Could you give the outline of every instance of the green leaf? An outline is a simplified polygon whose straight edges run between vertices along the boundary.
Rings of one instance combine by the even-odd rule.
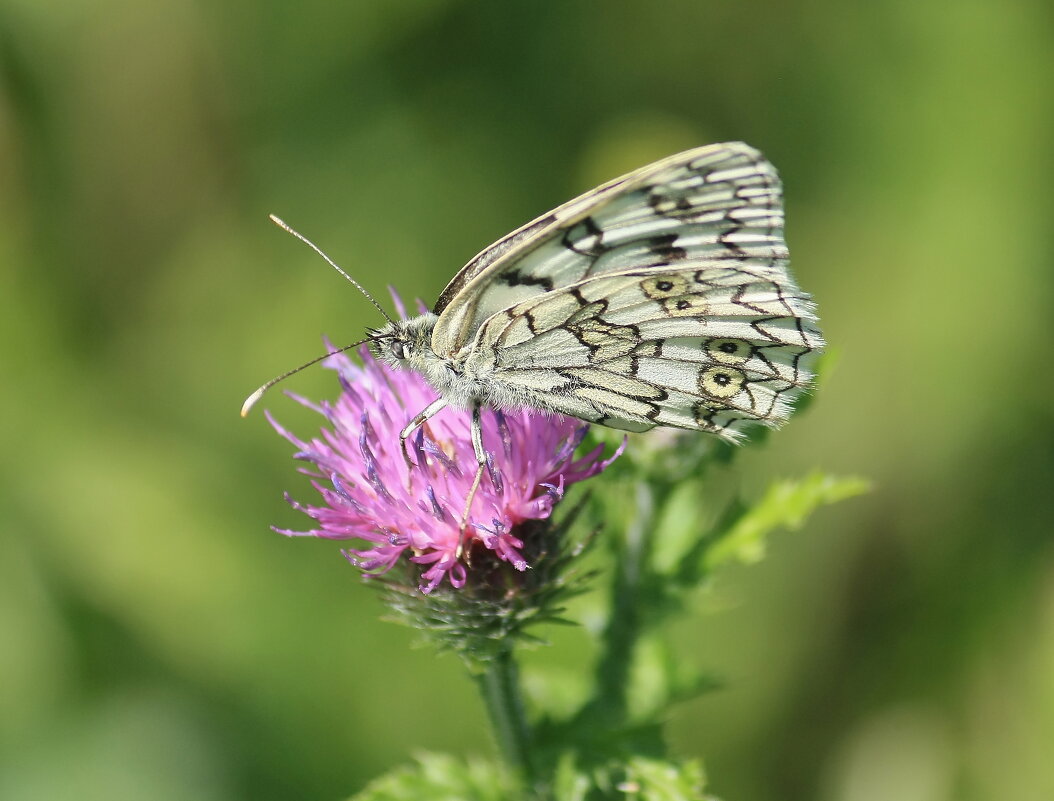
[[[725,530],[720,532],[704,554],[704,570],[709,571],[721,564],[731,561],[750,563],[758,561],[764,556],[766,537],[778,527],[798,529],[816,508],[865,493],[871,488],[869,482],[857,477],[837,478],[817,471],[802,479],[777,482],[770,486],[763,497],[755,504],[743,510]]]
[[[704,692],[711,691],[721,686],[717,678],[704,672],[692,663],[684,659],[681,651],[671,642],[668,632],[653,629],[641,635],[634,652],[627,691],[627,719],[632,725],[662,724],[667,717],[670,707],[676,702],[692,698]]]
[[[705,775],[699,761],[668,760],[636,754],[595,763],[583,762],[568,752],[560,761],[556,770],[551,797],[556,801],[660,801],[714,801],[704,794]]]
[[[703,801],[707,798],[703,793],[705,778],[701,764],[696,761],[685,761],[673,762],[634,755],[625,765],[625,777],[617,787],[626,801]]]
[[[573,753],[565,753],[559,760],[555,773],[553,791],[553,798],[557,801],[585,801],[592,784],[588,776],[578,770]]]
[[[466,762],[446,754],[423,753],[417,756],[415,764],[401,767],[373,781],[349,801],[505,801],[519,794],[500,767],[490,762],[476,759]]]
[[[652,570],[662,577],[676,573],[684,558],[695,546],[706,526],[703,522],[702,497],[709,501],[705,494],[706,488],[702,482],[694,480],[684,480],[672,490],[661,510],[657,520],[651,563]]]

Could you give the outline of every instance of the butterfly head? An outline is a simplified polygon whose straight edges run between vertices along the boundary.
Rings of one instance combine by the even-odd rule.
[[[431,335],[438,318],[433,314],[424,314],[410,319],[390,321],[380,328],[370,331],[370,350],[377,359],[395,369],[408,368],[424,373],[428,365],[434,358],[431,343]]]

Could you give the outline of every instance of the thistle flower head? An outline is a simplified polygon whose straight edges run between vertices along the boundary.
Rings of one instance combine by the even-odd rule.
[[[399,432],[413,416],[437,398],[434,390],[417,373],[391,370],[361,348],[362,367],[339,353],[323,363],[337,372],[343,392],[335,402],[314,403],[293,394],[294,399],[321,414],[327,420],[318,437],[302,441],[267,414],[275,430],[298,448],[295,457],[309,464],[300,471],[310,476],[322,502],[319,506],[288,501],[316,521],[316,528],[303,532],[275,529],[283,534],[359,540],[366,544],[343,551],[368,576],[384,574],[405,557],[420,566],[419,589],[428,594],[446,578],[453,587],[462,588],[470,579],[470,554],[483,548],[521,572],[530,567],[522,538],[526,522],[548,518],[569,485],[600,473],[618,454],[602,460],[603,444],[576,459],[575,453],[589,426],[577,419],[525,410],[506,412],[484,411],[482,417],[483,443],[489,460],[462,531],[462,518],[477,466],[471,440],[471,416],[467,410],[444,409],[417,430],[409,442],[411,467],[399,450]]]

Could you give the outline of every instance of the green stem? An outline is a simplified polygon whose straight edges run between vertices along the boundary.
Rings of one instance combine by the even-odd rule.
[[[597,668],[597,690],[594,697],[594,704],[607,719],[610,725],[624,725],[628,700],[626,696],[634,651],[641,634],[640,586],[651,546],[656,502],[652,489],[641,482],[636,487],[636,516],[626,528],[612,594],[612,611],[604,637],[604,650]]]
[[[485,670],[477,679],[499,748],[507,765],[522,776],[528,787],[533,783],[529,746],[530,735],[519,687],[518,666],[510,651],[505,651],[488,663]]]

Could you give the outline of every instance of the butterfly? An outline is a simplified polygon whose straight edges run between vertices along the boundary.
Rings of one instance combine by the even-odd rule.
[[[811,385],[814,361],[824,345],[812,300],[791,278],[785,241],[781,186],[776,170],[755,148],[736,141],[681,152],[601,185],[522,226],[477,254],[449,282],[430,312],[406,319],[389,320],[365,339],[376,357],[393,368],[418,371],[439,394],[436,400],[409,420],[399,436],[402,453],[409,460],[406,438],[446,406],[471,409],[477,485],[487,462],[481,435],[481,409],[531,408],[570,416],[601,425],[638,432],[661,426],[704,431],[735,443],[751,424],[779,427],[789,418],[793,400]],[[297,370],[266,383],[245,402],[243,416],[266,389]],[[365,290],[308,240],[273,218],[316,250],[369,297]]]

